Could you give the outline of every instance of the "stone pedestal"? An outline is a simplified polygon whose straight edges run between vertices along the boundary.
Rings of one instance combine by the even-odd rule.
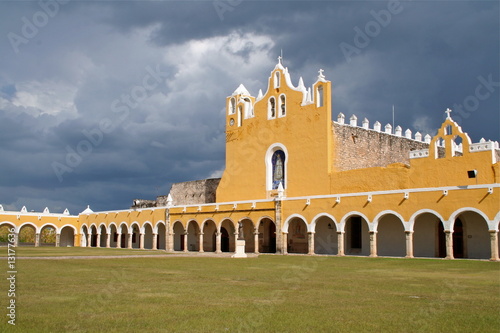
[[[232,258],[247,258],[247,256],[245,252],[245,240],[243,239],[238,239],[237,238],[235,247],[236,249],[235,253],[232,256]]]

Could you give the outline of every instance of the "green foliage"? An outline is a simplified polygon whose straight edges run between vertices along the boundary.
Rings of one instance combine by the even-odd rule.
[[[55,244],[56,242],[56,231],[54,228],[50,227],[46,227],[42,229],[40,236],[40,242],[43,244]]]
[[[22,227],[19,233],[18,239],[20,243],[35,243],[35,233],[36,233],[34,228],[30,226],[26,226]]]

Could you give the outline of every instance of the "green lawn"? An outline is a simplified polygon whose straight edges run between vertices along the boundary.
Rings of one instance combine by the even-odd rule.
[[[16,256],[21,257],[68,256],[112,256],[135,255],[166,255],[166,251],[148,250],[130,249],[102,248],[69,247],[58,247],[48,246],[36,247],[31,246],[27,247],[15,247]],[[8,257],[8,251],[7,247],[0,247],[0,257]]]
[[[284,256],[263,255],[257,258],[242,259],[179,257],[60,260],[17,260],[16,303],[16,327],[7,324],[7,282],[4,278],[0,288],[4,313],[0,331],[17,332],[279,332],[498,332],[500,325],[500,263],[484,261],[332,257]],[[73,248],[74,253],[83,253],[77,248]],[[7,261],[2,261],[4,266],[7,273]]]

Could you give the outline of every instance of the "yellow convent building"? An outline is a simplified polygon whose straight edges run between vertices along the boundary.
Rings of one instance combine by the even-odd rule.
[[[279,60],[269,78],[266,92],[254,97],[241,84],[226,101],[226,167],[221,179],[212,179],[174,184],[169,195],[160,197],[156,201],[135,200],[131,210],[94,212],[89,207],[77,216],[50,213],[48,209],[41,213],[29,213],[24,206],[20,212],[4,211],[0,205],[0,226],[6,226],[17,235],[17,245],[40,245],[47,242],[47,229],[56,235],[51,244],[66,246],[118,247],[190,252],[235,252],[238,239],[244,239],[245,251],[255,253],[289,253],[375,256],[499,259],[500,183],[500,152],[498,142],[484,141],[473,143],[452,118],[451,110],[446,111],[447,117],[435,136],[431,137],[376,122],[371,127],[367,118],[360,122],[353,114],[347,121],[342,113],[332,122],[331,99],[331,84],[320,69],[316,83],[307,89],[301,78],[295,87],[287,70]],[[32,230],[33,240],[21,240],[25,228]]]

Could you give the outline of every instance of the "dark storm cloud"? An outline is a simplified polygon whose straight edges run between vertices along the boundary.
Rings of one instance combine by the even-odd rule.
[[[266,90],[267,78],[282,50],[294,84],[302,75],[307,86],[314,83],[319,67],[333,83],[333,114],[343,113],[386,123],[392,122],[392,104],[396,106],[396,125],[431,133],[440,127],[446,107],[456,108],[453,115],[476,142],[481,138],[499,140],[499,36],[498,1],[425,2],[354,1],[101,1],[77,1],[62,5],[36,33],[15,49],[7,36],[12,32],[22,36],[23,25],[44,11],[38,2],[1,2],[0,7],[0,60],[0,130],[2,162],[0,166],[0,202],[8,209],[19,209],[23,206],[40,211],[47,205],[54,212],[68,207],[73,214],[82,211],[89,203],[94,210],[124,209],[136,198],[150,198],[167,193],[171,183],[219,175],[224,166],[224,99],[242,82],[253,95]],[[53,165],[68,167],[58,177]],[[340,46],[348,44],[357,49],[353,54]],[[70,157],[85,148],[78,161]],[[108,123],[114,124],[112,130],[102,126]]]

